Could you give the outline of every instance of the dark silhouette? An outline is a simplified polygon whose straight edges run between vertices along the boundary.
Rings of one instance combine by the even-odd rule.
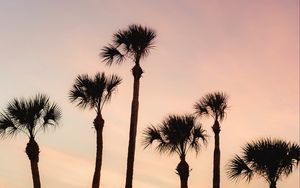
[[[156,33],[152,29],[138,25],[130,25],[127,29],[119,31],[113,35],[113,44],[108,44],[110,45],[104,47],[100,55],[103,57],[103,61],[108,65],[112,65],[114,63],[118,64],[122,63],[125,59],[129,59],[133,61],[135,65],[132,69],[132,73],[134,78],[133,92],[133,96],[131,108],[130,130],[129,137],[126,178],[125,188],[132,188],[133,171],[134,167],[134,162],[136,139],[137,125],[138,119],[139,95],[140,79],[143,72],[142,68],[140,66],[140,60],[145,57],[149,54],[150,50],[153,46],[154,38],[156,37]]]
[[[247,182],[250,182],[255,174],[264,178],[269,184],[271,188],[276,188],[276,184],[279,179],[283,176],[287,176],[291,174],[293,170],[293,168],[298,166],[300,159],[300,147],[297,143],[292,143],[277,139],[266,138],[246,144],[242,149],[242,156],[235,155],[230,161],[228,165],[227,172],[229,178],[237,181],[240,179],[246,179]]]
[[[28,136],[29,140],[26,147],[26,153],[30,161],[31,165],[31,169],[33,181],[33,188],[40,188],[41,186],[38,166],[40,149],[35,139],[38,132],[44,131],[50,127],[55,127],[58,125],[58,121],[61,117],[61,112],[58,106],[54,103],[49,103],[49,97],[42,94],[37,94],[34,98],[26,99],[23,98],[19,99],[13,99],[8,105],[4,111],[0,115],[0,135],[3,138],[9,136],[13,136],[20,133],[23,133]]]
[[[181,116],[171,115],[164,120],[157,128],[153,126],[148,127],[144,132],[144,138],[143,143],[145,148],[152,144],[155,140],[157,142],[156,149],[161,153],[167,153],[171,154],[175,153],[179,155],[180,161],[176,169],[178,175],[180,176],[181,188],[188,188],[188,179],[190,170],[188,164],[185,159],[186,155],[189,150],[193,150],[197,153],[201,150],[200,140],[206,144],[207,136],[202,128],[200,124],[196,123],[195,117],[190,115]]]
[[[77,103],[77,107],[78,106],[82,108],[87,108],[94,109],[97,114],[94,120],[93,124],[96,131],[96,138],[97,146],[96,155],[95,170],[92,184],[92,188],[99,188],[100,184],[100,179],[102,162],[103,140],[103,134],[104,120],[101,112],[104,105],[107,102],[111,99],[112,93],[116,90],[117,86],[121,83],[121,79],[116,75],[112,75],[107,77],[104,73],[97,73],[94,78],[91,78],[87,75],[79,75],[76,79],[75,83],[69,93],[69,98],[71,102]]]
[[[226,114],[225,113],[228,107],[227,104],[227,98],[228,98],[226,94],[222,92],[216,92],[214,93],[210,93],[206,95],[197,102],[194,106],[198,115],[201,116],[205,115],[206,116],[212,116],[214,119],[214,123],[212,127],[212,129],[215,135],[215,146],[214,151],[213,170],[213,188],[220,188],[220,138],[219,140],[220,126],[219,121],[223,120]]]

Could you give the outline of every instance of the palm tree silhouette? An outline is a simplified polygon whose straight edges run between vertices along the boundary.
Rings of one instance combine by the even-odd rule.
[[[132,184],[134,165],[137,126],[138,116],[139,100],[138,102],[139,95],[140,79],[143,71],[140,65],[140,60],[145,57],[149,54],[150,50],[153,46],[154,39],[156,35],[155,31],[149,28],[138,25],[130,25],[127,29],[119,31],[113,35],[113,44],[108,44],[110,45],[104,47],[100,55],[103,57],[103,61],[108,65],[112,65],[114,63],[118,64],[122,63],[125,59],[129,59],[133,61],[135,65],[132,69],[132,73],[134,78],[133,93],[133,97],[131,107],[130,131],[129,136],[128,154],[127,159],[127,164],[126,179],[125,188],[132,188]]]
[[[26,153],[29,159],[31,164],[31,168],[33,183],[33,188],[40,188],[41,186],[38,166],[40,149],[35,139],[37,134],[41,131],[44,131],[50,127],[54,127],[58,126],[58,121],[61,117],[61,112],[58,106],[54,103],[49,103],[49,97],[43,94],[37,94],[35,97],[28,99],[23,98],[19,99],[16,98],[11,101],[6,108],[0,115],[0,135],[3,139],[8,136],[13,136],[22,133],[29,137],[29,141],[26,147]]]
[[[207,140],[207,136],[201,125],[197,123],[195,117],[191,115],[180,116],[174,115],[170,115],[157,127],[151,126],[144,130],[144,135],[143,144],[146,148],[150,145],[155,141],[157,142],[156,149],[161,153],[178,154],[180,158],[180,162],[176,169],[178,176],[179,174],[181,184],[181,188],[188,188],[188,179],[190,170],[188,164],[185,159],[188,151],[192,150],[196,151],[196,155],[200,151],[201,147],[200,140],[205,144]]]
[[[214,119],[214,123],[212,127],[212,129],[215,135],[215,145],[214,152],[213,171],[213,188],[220,188],[220,140],[219,136],[220,130],[220,126],[219,121],[221,121],[225,118],[227,107],[228,109],[227,102],[228,96],[223,92],[213,92],[215,93],[210,93],[206,95],[202,98],[194,105],[196,112],[199,116],[212,116]]]
[[[293,171],[293,168],[298,166],[300,159],[300,146],[297,144],[284,141],[283,140],[266,138],[246,144],[242,149],[242,156],[235,155],[230,161],[228,165],[227,172],[229,178],[237,181],[241,179],[246,179],[247,182],[250,182],[255,174],[264,178],[269,184],[271,188],[276,188],[276,183],[283,175],[286,176],[290,175]]]
[[[97,73],[94,78],[90,78],[87,74],[82,75],[78,75],[74,84],[72,88],[69,93],[69,98],[71,102],[76,103],[78,107],[85,109],[87,107],[96,111],[96,117],[94,120],[93,124],[96,131],[96,141],[97,145],[96,156],[95,168],[92,185],[92,188],[99,188],[100,184],[100,179],[102,162],[103,140],[103,134],[104,120],[101,112],[104,105],[106,103],[111,99],[112,93],[116,90],[117,86],[121,83],[121,78],[116,75],[106,76],[105,73]]]

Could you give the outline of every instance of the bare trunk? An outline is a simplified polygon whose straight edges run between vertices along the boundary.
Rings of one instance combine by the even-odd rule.
[[[30,161],[31,167],[32,176],[33,182],[33,187],[36,188],[41,188],[40,178],[39,173],[38,165],[39,159],[39,147],[37,143],[36,142],[32,136],[29,141],[26,147],[26,153]]]
[[[125,188],[132,188],[133,173],[134,167],[135,148],[136,142],[137,125],[138,117],[139,100],[138,102],[139,94],[139,92],[140,78],[143,72],[138,62],[132,69],[132,73],[134,77],[133,96],[131,108],[130,130],[129,137],[128,153],[127,160],[127,164],[126,179]]]
[[[188,188],[188,184],[189,170],[189,166],[187,162],[185,161],[185,157],[181,157],[181,160],[176,169],[178,176],[179,174],[180,180],[180,187],[183,188]]]
[[[94,122],[94,126],[96,130],[96,144],[97,142],[96,157],[95,168],[92,185],[92,188],[99,188],[100,186],[100,181],[101,171],[102,161],[103,143],[103,133],[104,121],[101,114],[99,113],[95,119]]]
[[[270,184],[270,188],[276,188],[276,182],[271,182]]]
[[[33,182],[34,188],[40,188],[41,186],[39,172],[38,166],[38,162],[34,161],[30,161],[31,165],[31,167]]]
[[[213,188],[220,188],[220,143],[219,139],[220,127],[219,122],[216,120],[212,128],[215,135],[215,145],[214,152],[213,169]]]

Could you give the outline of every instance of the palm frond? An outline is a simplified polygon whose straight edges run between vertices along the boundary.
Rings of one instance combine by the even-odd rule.
[[[143,144],[145,149],[146,148],[151,145],[154,141],[160,142],[164,142],[163,138],[162,138],[159,130],[152,125],[151,126],[146,128],[143,132],[144,138],[142,142],[142,146]]]
[[[40,123],[39,121],[43,118],[45,110],[49,107],[49,97],[44,94],[40,93],[38,93],[35,97],[28,100],[27,101],[28,106],[27,107],[28,111],[27,116],[28,116],[29,126],[33,126],[31,128],[33,132],[36,130],[36,125]]]
[[[216,119],[220,120],[221,121],[225,118],[226,114],[226,110],[228,109],[228,95],[223,92],[217,91],[219,92],[209,93],[204,96],[196,103],[195,103],[194,107],[196,111],[196,114],[200,116],[206,115],[210,115]]]
[[[70,101],[76,103],[77,106],[83,108],[89,107],[91,109],[95,107],[95,101],[93,101],[93,95],[95,92],[95,85],[94,80],[87,75],[88,74],[84,74],[82,75],[78,75],[75,81],[75,83],[69,93],[69,97]]]
[[[13,119],[11,119],[11,118],[8,114],[4,112],[5,113],[0,113],[0,136],[1,138],[5,138],[5,136],[12,136],[16,135],[18,131],[17,127],[16,127]]]
[[[72,90],[69,91],[69,100],[74,103],[74,102],[78,103],[76,105],[82,108],[86,108],[86,107],[88,104],[89,100],[88,95],[87,97],[84,91],[85,90],[77,86],[73,86]]]
[[[153,30],[147,27],[144,27],[140,25],[134,24],[130,25],[129,26],[127,32],[127,38],[128,42],[130,45],[129,51],[133,54],[138,54],[142,57],[144,57],[148,55],[149,54],[149,50],[154,47],[153,45],[155,37],[156,37],[156,32]]]
[[[11,118],[12,118],[16,121],[23,125],[27,123],[28,122],[27,119],[27,105],[28,107],[26,100],[23,98],[19,99],[15,98],[11,101],[10,101],[7,107],[7,112]]]
[[[107,62],[105,63],[110,66],[111,65],[115,62],[117,64],[119,64],[123,62],[125,55],[120,52],[117,48],[112,45],[108,44],[110,45],[103,47],[102,52],[101,51],[100,55],[103,59],[103,62]]]
[[[237,155],[235,155],[233,159],[231,159],[228,165],[227,170],[227,174],[230,180],[231,179],[237,181],[241,179],[246,179],[247,182],[250,182],[253,177],[253,170],[251,170],[243,159]]]
[[[124,58],[128,58],[133,59],[136,63],[136,60],[145,57],[149,54],[150,49],[154,47],[154,40],[156,37],[156,32],[150,28],[135,24],[127,26],[129,27],[123,30],[120,30],[113,35],[113,45],[109,44],[108,46],[105,46],[100,54],[104,61],[108,65],[112,65],[114,62],[118,64],[123,62]]]
[[[209,114],[209,112],[206,105],[202,103],[204,102],[201,101],[199,102],[198,102],[194,104],[194,108],[196,111],[196,115],[201,116],[199,117],[204,116],[208,116]]]
[[[43,118],[43,122],[42,126],[45,131],[47,127],[48,128],[49,124],[50,125],[54,127],[58,125],[58,122],[62,115],[61,116],[61,111],[57,104],[53,103],[50,105],[46,108],[45,107],[45,112]]]
[[[114,74],[110,75],[107,79],[106,89],[106,93],[104,102],[110,101],[112,95],[115,91],[117,88],[117,86],[121,84],[122,80],[120,77]]]
[[[288,149],[286,158],[283,163],[282,167],[283,169],[283,173],[287,176],[293,172],[293,168],[298,166],[299,165],[300,157],[300,146],[298,144],[294,143],[288,143]]]
[[[105,103],[106,102],[110,100],[111,96],[111,95],[115,90],[117,86],[121,83],[121,78],[116,75],[106,76],[104,72],[102,73],[96,73],[96,75],[92,78],[91,78],[87,75],[81,75],[77,76],[75,83],[69,93],[69,98],[71,102],[75,102],[78,106],[84,108],[88,107],[91,109],[95,109],[98,113],[102,108]]]
[[[207,143],[208,134],[207,136],[206,131],[202,128],[201,124],[196,124],[192,131],[190,139],[190,145],[189,147],[194,150],[195,150],[196,154],[198,154],[201,150],[202,147],[200,143],[201,140],[204,145],[208,144]]]
[[[90,88],[90,82],[91,82],[87,74],[83,74],[85,75],[78,75],[75,81],[75,83],[72,87],[72,88],[69,92],[69,99],[72,103],[76,103],[78,107],[86,108],[90,101],[90,97],[88,96],[87,89]]]
[[[241,159],[253,172],[262,177],[270,184],[276,182],[282,177],[282,175],[288,176],[292,172],[294,167],[298,166],[298,164],[300,157],[300,146],[297,144],[288,142],[278,139],[265,138],[263,139],[257,140],[246,144],[242,149],[242,155]]]
[[[218,114],[221,121],[225,118],[226,114],[226,111],[228,107],[227,104],[228,96],[223,92],[222,92],[219,91],[214,93],[214,99],[213,103],[215,108],[215,110]]]
[[[128,46],[130,45],[128,39],[128,31],[126,30],[119,30],[114,34],[113,35],[113,41],[114,45],[118,47],[122,45]]]
[[[11,136],[15,135],[20,132],[25,133],[29,137],[34,137],[39,129],[44,126],[50,123],[50,120],[57,120],[61,116],[55,110],[59,108],[55,104],[51,105],[49,103],[49,97],[43,94],[37,94],[35,97],[27,99],[22,98],[20,99],[13,99],[8,105],[5,112],[1,113],[0,120],[0,135],[7,135]]]
[[[95,104],[92,106],[96,106],[97,108],[101,107],[101,103],[104,103],[105,97],[105,93],[107,85],[108,79],[104,72],[100,73],[96,73],[96,74],[93,81],[92,80],[92,85],[91,89],[87,90],[89,91],[89,94],[92,100],[91,101]]]
[[[176,153],[180,156],[185,156],[189,149],[194,149],[198,153],[201,147],[199,141],[201,140],[206,143],[206,136],[202,127],[195,122],[195,117],[191,115],[186,115],[180,116],[174,115],[170,115],[156,128],[153,126],[147,128],[144,133],[144,144],[147,148],[151,144],[156,140],[157,144],[156,149],[161,153],[165,153],[172,154]]]

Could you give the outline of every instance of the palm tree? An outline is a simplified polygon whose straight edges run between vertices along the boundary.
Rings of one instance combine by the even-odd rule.
[[[26,147],[26,153],[30,161],[33,183],[33,188],[40,188],[41,186],[38,166],[40,149],[36,141],[36,136],[40,131],[44,131],[50,127],[55,127],[58,125],[58,121],[61,117],[61,112],[58,106],[54,103],[49,103],[49,98],[45,95],[41,94],[37,94],[34,98],[26,99],[23,98],[19,99],[16,98],[11,101],[6,108],[0,115],[0,136],[3,138],[16,135],[22,133],[29,137],[29,141]]]
[[[224,118],[226,114],[226,111],[228,107],[227,102],[228,96],[223,92],[213,92],[215,93],[210,93],[206,95],[202,98],[194,105],[196,112],[197,115],[202,116],[210,116],[214,118],[214,123],[212,127],[212,129],[215,135],[214,139],[215,139],[214,157],[213,164],[213,188],[220,188],[220,141],[219,134],[221,129],[220,128],[220,123]]]
[[[156,35],[155,31],[149,28],[138,25],[130,25],[127,29],[119,31],[113,35],[113,44],[110,44],[102,49],[101,55],[104,61],[107,65],[111,65],[114,63],[118,64],[122,63],[125,59],[129,59],[133,61],[135,65],[132,69],[132,73],[134,78],[133,93],[133,97],[131,107],[130,131],[129,136],[128,154],[127,159],[127,164],[126,179],[125,188],[132,188],[132,184],[134,164],[135,148],[138,116],[139,100],[138,102],[139,95],[140,79],[142,75],[143,71],[140,65],[140,60],[148,55],[153,45]]]
[[[99,188],[100,184],[100,179],[102,162],[103,140],[103,134],[104,120],[101,113],[104,105],[106,103],[111,99],[112,93],[116,90],[117,86],[121,83],[121,78],[116,75],[106,76],[105,73],[97,73],[94,78],[90,78],[87,74],[82,75],[78,75],[74,84],[72,88],[69,93],[69,97],[70,101],[76,103],[78,107],[85,109],[86,108],[94,109],[97,115],[93,122],[94,127],[96,131],[96,142],[97,144],[95,168],[92,185],[92,188]]]
[[[288,176],[293,172],[293,168],[298,166],[300,159],[300,147],[298,144],[284,141],[283,140],[266,138],[246,144],[242,149],[242,156],[235,155],[230,161],[228,165],[227,173],[230,179],[236,180],[242,179],[246,179],[247,182],[250,182],[255,174],[264,178],[269,184],[269,188],[276,188],[276,184],[279,179],[283,176]]]
[[[165,119],[157,128],[153,126],[148,127],[144,132],[144,137],[143,144],[146,148],[150,145],[155,141],[157,143],[156,148],[160,153],[178,154],[180,158],[180,161],[176,169],[178,176],[179,174],[181,184],[181,188],[188,188],[188,179],[190,170],[188,164],[185,159],[188,151],[192,150],[196,151],[196,155],[200,151],[201,147],[200,142],[206,143],[207,139],[207,136],[201,125],[197,123],[195,117],[191,115],[179,116],[175,115],[171,115]]]

